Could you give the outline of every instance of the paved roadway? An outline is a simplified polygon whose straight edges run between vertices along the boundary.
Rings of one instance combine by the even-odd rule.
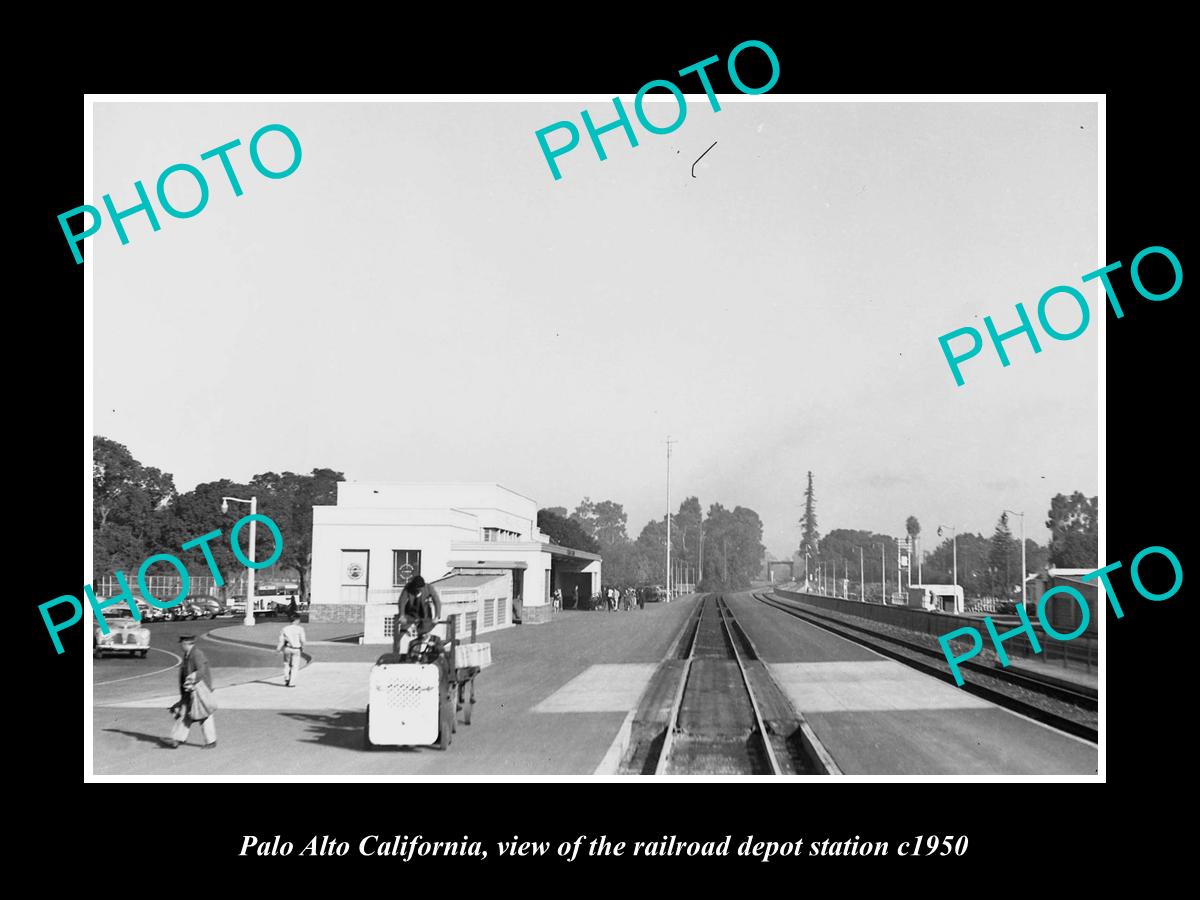
[[[846,774],[901,775],[953,775],[1096,774],[1098,764],[1098,746],[1007,710],[825,630],[756,601],[748,594],[735,594],[726,599],[777,682]]]
[[[546,625],[510,627],[481,637],[492,644],[494,664],[480,675],[473,725],[460,724],[449,751],[429,747],[364,750],[361,739],[370,666],[382,648],[333,643],[310,646],[311,659],[294,689],[284,689],[279,655],[268,648],[229,644],[208,636],[199,643],[212,663],[220,708],[217,714],[218,748],[201,752],[197,728],[186,746],[170,751],[162,740],[173,722],[166,709],[177,698],[177,635],[206,632],[238,624],[230,620],[151,624],[152,650],[146,659],[105,658],[94,662],[94,766],[96,774],[441,776],[448,775],[589,775],[598,768],[695,602],[684,600],[629,612],[565,612]],[[726,598],[779,683],[845,772],[855,774],[1093,774],[1097,765],[1097,747],[1007,711],[740,594]],[[273,644],[281,622],[269,620],[255,629],[252,640]]]

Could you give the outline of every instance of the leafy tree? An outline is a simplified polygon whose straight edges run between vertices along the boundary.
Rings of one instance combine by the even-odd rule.
[[[171,474],[141,464],[124,445],[98,435],[93,438],[92,484],[93,488],[93,556],[96,573],[108,574],[118,569],[125,571],[136,570],[147,556],[157,551],[166,509],[177,494]]]
[[[865,589],[868,598],[878,601],[881,595],[882,579],[886,573],[889,593],[895,589],[897,541],[894,537],[863,530],[843,529],[833,529],[820,542],[820,560],[829,566],[829,570],[837,580],[837,588],[841,587],[840,579],[848,577],[852,586],[857,587],[861,577],[866,579]],[[815,569],[810,569],[810,573],[816,580]],[[809,561],[814,568],[817,564],[815,559]],[[881,562],[881,544],[884,558]]]
[[[805,506],[804,513],[800,521],[802,532],[801,542],[799,550],[802,556],[806,550],[814,560],[819,556],[820,541],[815,510],[815,501],[813,481],[813,475],[810,470],[807,474],[807,486],[805,492]]]
[[[1047,547],[1040,545],[1034,540],[1026,538],[1025,544],[1026,548],[1026,575],[1038,572],[1046,568],[1048,564],[1048,551]]]
[[[604,549],[603,578],[606,583],[624,587],[643,585],[653,578],[649,560],[640,552],[636,543],[627,539]]]
[[[586,496],[569,518],[579,523],[585,532],[597,540],[601,547],[613,547],[623,541],[627,541],[626,526],[627,517],[622,505],[610,500],[593,502]]]
[[[213,531],[220,531],[221,537],[208,542],[214,563],[226,582],[231,582],[245,572],[245,567],[233,554],[229,540],[230,533],[237,520],[250,511],[247,505],[231,505],[229,513],[221,513],[222,496],[248,498],[254,493],[250,485],[222,479],[218,481],[201,483],[191,490],[177,496],[169,511],[168,519],[163,531],[163,543],[179,556],[192,575],[211,575],[202,550],[198,547],[185,551],[180,550],[182,544]],[[255,560],[266,559],[274,550],[272,535],[266,527],[257,527]],[[244,553],[248,550],[248,527],[244,527],[238,536]],[[274,515],[265,511],[266,503],[259,510],[274,519]]]
[[[730,511],[717,502],[710,506],[704,522],[705,550],[703,575],[700,586],[701,590],[741,589],[748,587],[761,568],[765,549],[761,543],[762,531],[761,519],[754,510],[739,506]]]
[[[678,512],[673,516],[672,527],[672,560],[678,564],[696,568],[699,562],[700,546],[703,531],[703,515],[700,502],[696,496],[690,496],[680,504]]]
[[[1098,497],[1088,498],[1077,490],[1069,498],[1060,493],[1052,498],[1046,526],[1051,532],[1048,554],[1050,566],[1062,568],[1093,568],[1097,565],[1098,553]]]
[[[565,519],[569,516],[568,510],[564,507],[547,507],[547,511]]]
[[[921,529],[918,519],[914,516],[909,516],[906,521],[906,531],[909,537],[915,540],[915,539],[919,537]]]
[[[990,596],[993,588],[990,555],[992,547],[991,541],[980,534],[960,533],[957,538],[958,582],[967,597],[979,597]],[[924,565],[926,583],[952,584],[953,556],[952,538],[948,535],[930,554]]]
[[[311,586],[313,507],[317,505],[335,505],[337,495],[337,483],[345,480],[344,474],[330,469],[314,469],[309,475],[300,475],[289,472],[278,474],[272,472],[256,475],[250,483],[250,490],[259,497],[259,511],[277,523],[285,539],[280,564],[298,571],[301,597],[307,600]],[[268,543],[267,554],[273,552]]]
[[[585,531],[578,521],[572,518],[564,518],[545,508],[538,511],[537,522],[538,528],[548,536],[552,542],[560,546],[592,553],[600,553],[600,547],[597,541]]]
[[[636,550],[641,558],[644,572],[646,576],[644,583],[665,584],[666,562],[666,516],[659,519],[650,521],[644,526],[635,543]]]

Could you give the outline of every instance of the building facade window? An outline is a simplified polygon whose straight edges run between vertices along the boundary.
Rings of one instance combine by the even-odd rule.
[[[421,573],[421,550],[393,550],[394,564],[394,574],[393,585],[401,587],[407,584],[408,580]]]
[[[498,528],[483,528],[483,538],[484,542],[515,542],[520,540],[520,533]]]

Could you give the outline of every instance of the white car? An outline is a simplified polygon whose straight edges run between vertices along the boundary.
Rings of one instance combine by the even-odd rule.
[[[103,634],[98,623],[94,624],[93,641],[93,656],[100,659],[107,653],[116,653],[121,652],[146,658],[150,646],[151,631],[133,619],[122,617],[108,623],[109,629],[108,634]]]

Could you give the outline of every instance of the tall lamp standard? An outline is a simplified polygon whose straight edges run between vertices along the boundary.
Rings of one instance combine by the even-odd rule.
[[[1024,521],[1025,516],[1023,512],[1018,512],[1006,509],[1002,511],[1020,517],[1021,521],[1021,555],[1022,575],[1021,579],[1022,601],[1022,607],[1026,609],[1026,579],[1027,575],[1026,566],[1026,551]]]
[[[952,532],[953,575],[953,583],[957,588],[958,584],[957,575],[956,526],[939,525],[937,534],[940,537],[944,528],[949,528]]]
[[[247,577],[246,606],[244,620],[244,626],[255,626],[254,608],[255,596],[254,589],[255,569],[251,566],[247,566]],[[221,510],[223,514],[228,512],[230,501],[249,504],[251,517],[257,514],[257,499],[255,495],[248,500],[231,497],[222,497]],[[249,526],[249,553],[248,558],[250,563],[255,562],[256,540],[256,518],[251,518]]]

